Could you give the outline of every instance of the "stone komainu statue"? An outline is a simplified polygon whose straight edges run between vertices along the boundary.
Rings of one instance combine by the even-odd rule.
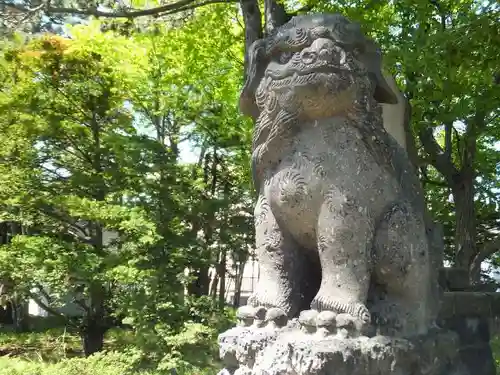
[[[261,272],[257,288],[249,300],[251,306],[280,307],[290,318],[309,308],[320,311],[327,310],[351,315],[361,323],[378,329],[385,334],[409,335],[427,332],[436,316],[437,285],[432,256],[432,243],[421,186],[404,149],[384,130],[379,103],[393,103],[398,101],[382,76],[380,52],[375,44],[364,36],[357,25],[337,14],[319,14],[295,17],[269,37],[255,42],[250,49],[246,83],[241,94],[240,107],[243,113],[255,119],[252,153],[253,179],[259,195],[255,210],[256,246]]]

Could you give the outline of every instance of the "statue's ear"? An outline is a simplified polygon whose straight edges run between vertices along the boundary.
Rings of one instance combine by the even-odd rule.
[[[379,49],[374,42],[367,40],[365,46],[365,51],[359,58],[364,64],[369,74],[375,85],[373,97],[380,103],[393,104],[398,104],[398,99],[396,95],[390,87],[383,76],[382,71],[382,57]]]
[[[255,120],[259,115],[259,110],[255,102],[255,100],[254,96],[250,96],[242,94],[240,95],[239,106],[240,110],[243,115],[251,117]]]
[[[264,74],[267,65],[266,50],[266,44],[265,40],[261,39],[254,42],[248,50],[248,55],[246,76],[246,80],[240,95],[239,106],[242,113],[255,119],[259,116],[259,110],[255,101],[255,92]]]
[[[373,95],[376,101],[380,103],[393,104],[398,104],[398,99],[396,95],[390,87],[383,76],[381,71],[377,76],[376,74],[375,81],[375,89]]]

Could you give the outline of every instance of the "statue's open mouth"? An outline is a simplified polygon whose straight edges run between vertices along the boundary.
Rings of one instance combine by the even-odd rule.
[[[321,82],[325,81],[324,74],[317,74],[322,72],[315,71],[307,73],[301,72],[301,74],[294,73],[284,78],[272,80],[269,84],[269,88],[274,90],[289,89],[292,87],[296,88],[302,86],[309,86],[318,84]],[[329,74],[333,74],[330,70]]]
[[[266,70],[265,75],[275,81],[277,80],[281,80],[295,77],[299,77],[313,75],[318,73],[333,74],[345,73],[347,71],[339,67],[339,66],[331,64],[323,64],[325,65],[307,67],[304,65],[299,65],[291,67],[286,67],[282,69],[276,70]]]

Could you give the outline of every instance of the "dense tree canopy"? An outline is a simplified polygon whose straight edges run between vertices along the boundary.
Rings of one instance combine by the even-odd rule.
[[[111,31],[102,33],[99,21],[69,29],[72,39],[48,34],[27,42],[14,41],[2,47],[2,80],[0,120],[3,141],[1,195],[3,220],[19,223],[21,228],[0,252],[1,270],[13,284],[53,314],[70,291],[74,301],[85,313],[85,321],[79,322],[83,335],[95,333],[98,339],[119,318],[128,317],[139,327],[147,327],[162,316],[168,330],[181,323],[183,311],[189,315],[189,302],[183,303],[185,286],[197,297],[209,294],[208,267],[232,256],[244,261],[251,238],[251,194],[246,146],[251,133],[250,123],[240,117],[235,104],[239,85],[242,50],[237,38],[239,30],[232,23],[227,9],[203,10],[180,30],[157,25],[127,38]],[[203,38],[201,24],[221,31],[222,22],[228,23],[224,30],[234,30],[234,37]],[[198,147],[198,163],[186,164],[180,159],[181,147]],[[183,274],[186,266],[193,272],[187,279]],[[88,348],[89,353],[99,348]]]

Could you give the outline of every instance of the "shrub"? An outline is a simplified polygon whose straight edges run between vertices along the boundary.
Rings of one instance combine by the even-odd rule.
[[[170,370],[166,370],[141,368],[141,355],[132,351],[100,353],[87,358],[75,358],[63,360],[55,364],[4,357],[0,357],[0,375],[171,375]],[[210,368],[202,369],[191,366],[175,369],[178,375],[215,375],[218,369]]]
[[[111,353],[102,353],[86,358],[78,358],[66,359],[54,364],[50,364],[37,361],[29,361],[13,358],[0,358],[0,375],[129,375],[156,375],[152,372],[139,370],[138,365],[138,357],[128,352],[119,353],[113,352]]]

